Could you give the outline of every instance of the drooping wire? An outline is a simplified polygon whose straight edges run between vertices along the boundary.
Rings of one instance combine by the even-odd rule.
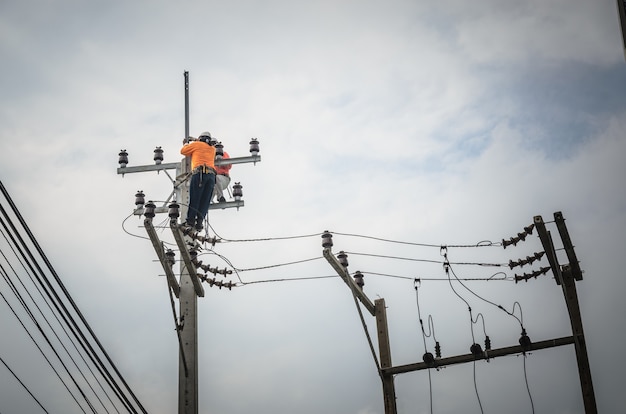
[[[420,259],[403,257],[384,255],[346,251],[345,253],[351,255],[355,255],[371,257],[399,260],[440,264],[445,262],[440,260],[424,259]],[[509,266],[505,263],[494,263],[472,262],[448,262],[449,264],[462,265],[471,265],[487,267],[498,267]]]
[[[239,273],[249,271],[261,270],[280,267],[309,262],[321,259],[322,257],[317,257],[289,262],[275,264],[271,265],[255,267],[251,268],[239,268],[233,265],[233,263],[225,256],[217,252],[213,249],[206,249],[209,253],[218,257],[228,264],[233,270],[236,274],[239,281],[242,285],[250,284],[255,283],[261,283],[259,282],[243,282]],[[310,278],[301,278],[273,280],[271,281],[297,280],[301,280],[319,278],[326,278],[324,277],[312,277]]]
[[[501,242],[492,242],[488,240],[481,241],[475,244],[452,244],[446,245],[409,242],[388,239],[370,236],[355,234],[329,231],[329,233],[337,235],[362,238],[392,243],[416,246],[438,248],[445,246],[451,248],[491,247],[501,247]],[[210,226],[213,231],[222,240],[226,242],[253,242],[268,241],[283,240],[303,238],[317,237],[325,233],[321,232],[311,234],[277,237],[256,238],[248,239],[229,239],[218,235],[214,228]]]
[[[432,319],[432,315],[428,315],[428,326],[429,330],[428,335],[425,331],[422,317],[421,316],[421,311],[419,301],[419,296],[418,289],[420,286],[421,278],[414,278],[414,285],[416,296],[416,305],[418,313],[418,317],[421,329],[423,340],[424,348],[424,352],[427,352],[426,339],[432,336],[434,341],[436,342],[436,338],[434,328],[434,323]]]
[[[514,301],[512,312],[507,311],[504,307],[493,302],[479,295],[464,284],[454,271],[451,266],[447,258],[447,252],[445,252],[444,257],[445,261],[444,265],[445,271],[450,281],[450,285],[454,292],[458,296],[467,304],[467,303],[456,291],[452,285],[449,275],[451,272],[457,281],[468,291],[478,298],[496,307],[516,319],[520,325],[523,333],[525,331],[523,321],[523,313],[521,305],[518,301]],[[526,352],[523,352],[524,362],[524,373],[527,391],[531,402],[532,412],[534,413],[534,404],[530,390],[526,370]],[[474,378],[474,385],[481,412],[483,412],[483,408],[478,389],[476,378],[476,361],[473,362]],[[486,337],[487,337],[484,317],[481,312],[476,316],[476,320],[472,319],[472,325],[477,323],[479,315],[482,319],[483,323],[483,329]],[[520,312],[520,317],[518,318],[515,314],[515,308],[518,307]],[[472,337],[475,343],[473,329],[473,327],[472,330]],[[471,316],[471,308],[469,308],[470,312],[470,318]]]
[[[409,242],[398,241],[370,236],[356,234],[350,233],[344,233],[331,231],[330,233],[337,235],[352,237],[362,238],[380,241],[392,243],[410,245],[414,246],[429,247],[435,247],[439,249],[440,245]]]
[[[275,264],[271,265],[248,268],[240,269],[242,268],[233,268],[240,272],[250,271],[261,270],[279,267],[292,265],[297,264],[309,262],[321,259],[324,257],[320,256],[318,257],[317,257],[295,261]]]
[[[340,277],[337,275],[331,275],[327,276],[320,276],[304,277],[290,278],[276,279],[262,280],[246,282],[242,282],[242,285],[249,285],[262,283],[285,282],[295,281],[314,280],[321,279],[336,278]]]
[[[513,310],[510,312],[501,305],[495,303],[477,294],[474,290],[470,289],[467,285],[463,283],[463,279],[459,278],[454,271],[450,263],[448,263],[446,273],[450,272],[454,276],[455,280],[469,292],[479,299],[501,310],[510,316],[516,319],[523,329],[523,317],[521,305],[516,301],[513,306]],[[520,310],[520,317],[517,317],[514,312],[516,305]]]
[[[49,413],[46,409],[30,390],[20,379],[15,373],[7,364],[2,357],[0,357],[0,361],[7,369],[19,383],[27,392],[33,399],[41,408],[45,413]]]
[[[483,331],[485,335],[486,336],[487,336],[485,322],[484,317],[482,313],[478,313],[476,316],[476,317],[472,322],[473,324],[477,324],[478,322],[479,316],[482,320],[483,324]]]
[[[242,269],[235,267],[228,258],[212,249],[206,249],[208,253],[203,253],[197,256],[199,257],[205,254],[211,254],[217,256],[231,267],[235,273],[239,282],[236,286],[243,286],[262,283],[284,282],[291,281],[297,281],[321,279],[334,278],[340,277],[336,275],[302,277],[290,278],[274,279],[244,282],[239,273],[240,272],[250,271],[289,265],[301,263],[319,259],[320,258],[315,258],[292,262],[261,267]]]
[[[136,215],[134,210],[133,212],[123,219],[121,225],[123,231],[130,236],[146,240],[150,240],[150,238],[146,236],[142,236],[137,234],[134,234],[127,230],[125,226],[126,221],[135,215]],[[169,223],[170,218],[167,218],[154,225],[155,229],[162,231],[167,227],[169,227],[168,223]],[[174,243],[164,242],[164,244],[170,245],[174,245]],[[159,200],[155,202],[160,202]]]
[[[494,306],[503,311],[517,320],[521,327],[523,334],[525,331],[523,320],[523,311],[521,305],[518,301],[515,301],[511,313],[502,306],[495,303],[479,295],[464,284],[457,276],[451,266],[448,266],[449,271],[453,274],[456,280],[466,289],[475,296],[480,299]],[[527,389],[533,410],[534,414],[534,405],[530,391],[526,374],[526,369],[525,360],[524,361],[524,372],[527,388]],[[515,307],[519,307],[520,317],[515,316]],[[483,319],[483,327],[485,331],[485,336],[487,336],[485,327],[484,316]],[[478,394],[477,386],[475,384],[478,399],[480,404],[480,398]],[[525,359],[526,358],[526,352],[522,352]],[[482,313],[478,315],[482,317]],[[481,406],[481,412],[482,410],[482,404]],[[478,318],[477,315],[476,322]]]
[[[150,238],[146,236],[142,236],[129,232],[125,227],[125,223],[130,217],[134,216],[134,212],[133,212],[125,218],[122,222],[121,226],[123,231],[127,234],[133,237],[139,238],[141,239],[150,240]]]
[[[400,244],[416,246],[427,247],[440,248],[444,247],[451,248],[461,248],[484,247],[500,247],[502,242],[492,242],[487,240],[481,241],[475,244],[455,244],[450,245],[432,244],[400,241],[369,236],[356,234],[344,233],[330,231],[330,233],[338,235],[354,237],[369,239],[386,242]]]
[[[250,281],[243,281],[238,272],[255,270],[268,268],[288,265],[291,264],[309,261],[314,259],[305,260],[291,263],[287,263],[256,268],[244,269],[236,268],[227,257],[218,253],[212,249],[204,249],[207,250],[203,253],[198,254],[198,257],[208,254],[214,255],[222,260],[233,269],[239,281],[234,287],[244,287],[242,286],[264,283],[284,282],[295,281],[314,280],[319,279],[336,278],[340,276],[336,275],[320,276],[299,277],[289,278],[273,279]]]
[[[480,407],[481,413],[484,413],[483,409],[482,404],[479,393],[476,375],[476,360],[474,360],[473,363],[473,379],[476,396]],[[478,323],[479,316],[482,320],[483,324],[483,331],[486,338],[488,338],[486,331],[486,329],[484,317],[482,313],[477,313],[476,318],[472,321],[473,325]]]
[[[474,360],[473,363],[473,381],[476,395],[481,413],[485,414],[483,408],[478,389],[476,375],[476,360]]]
[[[524,352],[522,356],[523,356],[523,368],[525,383],[529,398],[531,405],[532,413],[534,414],[535,410],[533,398],[530,390],[527,372],[526,360],[527,356],[526,352]]]
[[[208,251],[221,259],[225,262],[232,268],[233,268],[233,271],[237,277],[237,278],[241,284],[245,284],[244,283],[239,274],[239,271],[226,256],[222,255],[218,253],[212,249],[208,249]]]
[[[292,236],[272,237],[259,238],[243,239],[229,239],[219,235],[213,226],[209,224],[210,228],[219,239],[224,242],[262,242],[266,241],[289,240],[303,238],[317,237],[323,234],[323,232],[311,234],[299,235]]]
[[[474,319],[472,315],[472,309],[469,303],[457,292],[452,283],[450,275],[451,272],[450,265],[447,254],[447,248],[442,247],[441,252],[443,252],[442,256],[444,257],[444,270],[446,274],[451,288],[454,293],[458,297],[467,305],[470,317],[470,328],[472,339],[472,344],[476,343],[473,326],[474,324]],[[484,413],[477,385],[476,376],[476,359],[473,362],[473,378],[475,391],[479,406],[482,414]]]
[[[414,285],[416,296],[416,304],[418,313],[418,317],[421,329],[424,348],[424,352],[427,353],[426,338],[432,335],[434,340],[436,344],[437,343],[434,331],[434,324],[432,324],[432,317],[430,314],[428,319],[429,325],[429,332],[427,335],[424,328],[423,320],[421,316],[421,311],[419,303],[419,295],[418,290],[420,282],[418,278],[414,280]],[[433,414],[433,389],[432,384],[431,371],[428,367],[429,396],[430,413]]]
[[[470,326],[471,330],[472,342],[475,343],[475,340],[473,328],[473,324],[472,309],[468,301],[459,294],[452,284],[452,280],[450,276],[451,271],[450,270],[450,264],[448,260],[447,253],[446,249],[442,249],[444,252],[442,256],[444,257],[443,267],[450,287],[455,295],[465,303],[468,309],[470,316]]]
[[[514,278],[508,276],[503,272],[498,272],[487,278],[462,278],[457,280],[468,281],[514,281]],[[395,275],[383,273],[374,272],[370,272],[365,270],[361,272],[364,274],[394,278],[408,280],[415,280],[414,277]],[[448,282],[447,278],[433,277],[421,277],[416,280],[423,281],[441,281]],[[501,277],[495,277],[500,274],[504,275]]]

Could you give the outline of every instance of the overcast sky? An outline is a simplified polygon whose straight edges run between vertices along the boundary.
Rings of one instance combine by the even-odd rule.
[[[251,137],[260,140],[262,162],[233,166],[233,181],[243,184],[245,208],[209,212],[210,224],[221,239],[246,241],[217,244],[215,253],[202,256],[206,264],[248,269],[228,277],[241,286],[229,291],[208,287],[199,302],[200,413],[302,413],[371,414],[384,412],[380,379],[350,291],[336,275],[322,255],[321,232],[335,231],[333,252],[349,251],[349,270],[365,272],[365,291],[371,299],[386,299],[393,365],[421,362],[425,349],[418,314],[432,321],[444,357],[468,353],[474,339],[481,344],[486,330],[494,348],[517,345],[521,324],[482,297],[521,317],[531,340],[538,341],[572,335],[563,295],[551,273],[518,285],[510,279],[529,268],[452,265],[458,278],[493,278],[487,282],[448,283],[439,246],[497,243],[522,231],[538,215],[551,222],[554,212],[562,210],[585,277],[577,286],[599,412],[614,412],[625,405],[623,352],[626,280],[623,269],[626,198],[623,181],[626,176],[626,67],[615,0],[333,1],[36,1],[0,1],[0,178],[71,294],[147,411],[156,414],[177,412],[178,347],[164,273],[139,218],[132,216],[135,192],[142,189],[150,200],[165,200],[173,188],[165,173],[116,174],[118,151],[127,149],[131,165],[151,164],[154,147],[162,146],[166,162],[177,162],[184,131],[183,71],[190,71],[190,135],[209,130],[233,157],[247,156]],[[573,345],[518,355],[395,376],[398,413],[431,413],[447,413],[533,413],[584,413]],[[35,363],[20,327],[4,316],[0,354],[53,412],[79,413],[76,403],[62,393],[49,396],[56,378]],[[543,250],[535,233],[516,247],[448,248],[450,262],[505,263]],[[31,398],[16,385],[1,387],[0,412],[38,412]],[[376,345],[375,320],[363,314]],[[16,382],[0,365],[2,385]],[[387,240],[432,245],[436,247],[392,243]],[[270,266],[310,259],[302,264]],[[416,291],[413,278],[423,278]]]

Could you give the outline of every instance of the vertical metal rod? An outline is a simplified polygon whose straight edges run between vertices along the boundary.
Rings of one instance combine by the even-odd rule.
[[[190,272],[184,261],[181,260],[180,271],[180,294],[179,299],[180,315],[184,320],[180,332],[183,346],[179,360],[179,399],[178,414],[198,414],[198,365],[197,304],[198,300]],[[189,91],[188,72],[184,71],[185,85],[185,137],[189,137]],[[186,217],[189,188],[185,185],[177,187],[177,199],[182,200],[181,217]],[[188,156],[181,163],[180,167],[177,171],[177,177],[189,171]]]
[[[189,75],[188,71],[184,71],[184,89],[185,97],[184,95],[185,109],[185,134],[184,138],[190,137],[189,136]]]

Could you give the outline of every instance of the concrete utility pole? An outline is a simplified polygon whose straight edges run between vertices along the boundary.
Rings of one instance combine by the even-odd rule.
[[[120,153],[120,166],[117,170],[117,174],[123,174],[153,171],[164,171],[172,182],[174,189],[162,206],[157,206],[150,201],[144,205],[142,192],[137,193],[135,215],[145,215],[144,225],[166,275],[169,290],[179,299],[179,319],[177,329],[179,344],[179,383],[178,414],[198,414],[198,341],[197,300],[205,295],[201,280],[196,270],[199,266],[194,254],[201,246],[196,240],[201,238],[189,232],[183,232],[179,226],[177,217],[186,217],[189,192],[187,178],[190,172],[190,161],[188,156],[179,162],[163,164],[162,159],[162,150],[157,146],[154,157],[155,165],[128,167],[128,155],[124,149]],[[178,282],[171,268],[175,262],[173,252],[165,250],[163,242],[159,238],[152,222],[154,215],[168,212],[172,234],[180,251],[180,277]],[[261,161],[257,139],[252,139],[250,146],[251,156],[216,160],[214,165],[237,164]],[[244,203],[241,199],[241,194],[234,191],[235,201],[213,203],[209,206],[209,210],[244,207]],[[189,83],[188,72],[184,71],[185,89],[185,138],[189,136]],[[175,180],[170,176],[168,170],[176,170]],[[235,183],[233,190],[241,189],[240,183]],[[176,200],[181,200],[180,214]],[[219,287],[228,286],[213,280]],[[172,212],[175,205],[176,213]],[[211,240],[205,237],[205,241]]]
[[[359,285],[351,278],[347,269],[347,255],[341,251],[336,258],[331,254],[332,235],[326,231],[323,236],[323,255],[364,306],[372,315],[376,315],[381,364],[380,371],[383,387],[385,414],[396,414],[395,391],[393,380],[394,375],[415,371],[481,360],[566,345],[574,344],[575,348],[584,405],[586,414],[597,414],[596,404],[578,300],[574,281],[582,281],[582,273],[561,212],[555,212],[554,216],[569,263],[560,267],[550,233],[546,228],[541,216],[535,216],[533,225],[536,229],[557,284],[562,286],[572,328],[572,336],[551,339],[533,343],[523,331],[519,341],[520,345],[494,349],[479,349],[473,353],[443,358],[424,355],[424,362],[392,367],[386,318],[383,299],[377,300],[375,305],[371,304]],[[534,274],[521,276],[519,280],[526,280],[531,277],[535,277],[544,272],[538,272]],[[360,278],[360,272],[356,272],[355,279]],[[519,238],[511,243],[512,244],[519,242]],[[502,243],[505,248],[509,243]],[[528,233],[532,232],[532,225]]]

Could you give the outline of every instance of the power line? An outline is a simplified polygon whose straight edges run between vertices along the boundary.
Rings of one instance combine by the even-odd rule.
[[[421,277],[403,276],[384,273],[372,272],[365,270],[360,272],[363,274],[381,276],[391,278],[401,279],[421,282],[422,281],[441,281],[446,282],[449,280],[446,278],[434,277]],[[489,277],[483,278],[474,277],[472,278],[456,278],[457,280],[462,281],[515,281],[512,277],[507,276],[504,272],[498,272]],[[504,275],[500,277],[495,277],[498,275]]]
[[[426,338],[432,336],[435,341],[436,345],[436,351],[437,357],[440,357],[439,347],[435,337],[434,330],[434,323],[430,314],[428,317],[429,334],[427,335],[425,332],[423,322],[421,315],[421,310],[419,302],[419,296],[418,292],[419,284],[417,281],[414,284],[415,289],[416,301],[416,305],[418,313],[418,317],[422,334],[422,338],[424,347],[424,355],[423,359],[426,361],[431,359],[433,355],[428,353],[426,342]],[[433,412],[433,393],[432,384],[431,371],[432,370],[428,369],[429,397],[430,414],[434,413]]]
[[[290,240],[306,238],[316,237],[321,235],[323,233],[318,233],[299,235],[290,236],[270,237],[259,238],[237,239],[229,239],[218,235],[213,226],[209,226],[218,237],[219,237],[221,241],[228,242],[260,242],[273,241]]]
[[[17,296],[28,315],[30,316],[34,324],[61,364],[71,379],[74,383],[76,387],[87,403],[90,408],[94,411],[92,404],[84,393],[81,387],[79,386],[74,377],[70,372],[63,360],[53,345],[49,338],[45,333],[41,325],[37,321],[32,312],[24,300],[16,289],[12,291],[17,295]],[[23,260],[27,263],[30,269],[34,271],[31,265],[23,251],[20,247],[16,245],[17,250],[19,251],[21,255]],[[0,223],[7,232],[7,225],[6,227],[5,221],[0,218]],[[6,212],[0,204],[0,209],[6,218],[8,219]],[[24,249],[28,252],[32,260],[32,256],[27,246],[23,244]],[[44,319],[52,330],[52,327],[44,315]],[[15,228],[12,222],[8,221],[13,230],[15,231]],[[13,235],[9,234],[9,236],[15,244],[15,238],[14,240]],[[3,275],[6,281],[8,278],[8,274],[4,273]],[[8,306],[13,310],[4,296],[3,297]],[[13,311],[14,315],[19,319],[16,312]],[[15,235],[22,241],[18,233]],[[25,325],[20,321],[25,330],[26,329]],[[70,357],[70,358],[74,363],[76,365],[75,361]],[[30,337],[34,340],[34,337]],[[57,337],[58,340],[58,334]]]
[[[99,362],[95,365],[129,411],[136,412],[129,400],[91,345],[49,280],[28,246],[0,203],[0,208],[17,238],[35,267],[37,268],[37,272],[29,265],[33,273],[55,307],[77,339],[82,339],[81,346],[89,348],[88,354],[94,363]],[[24,220],[2,183],[0,181],[0,189],[23,229],[26,233],[30,242],[34,247],[45,266],[52,275],[76,314],[109,363],[126,389],[143,413],[147,413],[134,394],[105,350],[65,287]],[[17,241],[14,244],[19,248]],[[22,253],[25,260],[27,257]]]
[[[45,413],[49,413],[41,403],[34,395],[30,390],[20,379],[4,360],[1,356],[0,361],[7,369],[19,383],[28,393],[33,399],[42,409]]]
[[[111,404],[113,403],[110,397],[81,353],[57,315],[53,310],[49,302],[43,294],[33,279],[33,275],[26,267],[9,241],[6,233],[7,229],[4,222],[0,217],[0,221],[5,229],[2,233],[3,237],[26,272],[34,286],[44,301],[48,308],[82,360],[96,382],[104,393]],[[45,322],[58,340],[67,355],[79,372],[102,406],[108,412],[102,401],[87,378],[82,370],[78,365],[44,313],[41,308],[24,283],[17,275],[16,271],[11,264],[8,257],[1,251],[3,257],[32,302]],[[36,318],[28,305],[2,265],[0,265],[0,269],[2,270],[4,279],[20,302],[23,308],[28,314],[35,325],[38,325]],[[22,254],[22,259],[27,262],[26,258]],[[120,412],[114,407],[118,413]],[[13,241],[15,240],[10,236]]]
[[[523,323],[523,317],[521,305],[517,302],[514,302],[513,308],[513,312],[508,311],[501,305],[499,305],[479,295],[473,290],[466,286],[460,278],[458,278],[456,274],[452,268],[451,263],[448,262],[445,268],[445,272],[449,277],[449,272],[454,276],[455,280],[459,282],[465,289],[471,293],[476,297],[481,300],[496,307],[511,316],[515,318],[519,323],[522,329],[524,328]],[[516,305],[520,308],[520,319],[514,313]],[[451,288],[452,286],[450,282]]]
[[[59,373],[53,365],[49,358],[46,355],[33,336],[21,320],[12,306],[8,301],[2,292],[0,290],[0,295],[25,331],[32,341],[58,378],[72,397],[83,413],[85,413],[84,408],[80,404],[77,399]],[[42,334],[43,332],[39,327],[39,329]]]
[[[473,361],[473,380],[475,392],[479,406],[481,413],[485,414],[484,413],[484,412],[482,404],[479,393],[478,388],[476,377],[476,361]]]
[[[320,257],[316,257],[312,258],[299,260],[290,262],[281,263],[270,265],[242,269],[238,268],[232,268],[240,272],[250,271],[261,270],[280,267],[298,264],[314,261],[321,259],[322,259],[321,255]]]
[[[410,242],[388,239],[378,237],[356,234],[335,232],[330,230],[328,233],[339,235],[362,238],[386,242],[398,244],[417,246],[422,247],[441,248],[445,247],[450,248],[462,248],[485,247],[500,247],[502,243],[498,242],[492,242],[488,240],[480,241],[474,244],[434,244],[424,243]]]
[[[318,280],[322,279],[335,278],[340,277],[336,275],[330,275],[328,276],[320,276],[304,277],[288,278],[276,279],[262,280],[246,282],[242,282],[242,285],[249,285],[263,283],[287,282],[297,281],[312,280]]]
[[[443,264],[446,262],[442,260],[423,259],[404,257],[386,255],[345,251],[346,254],[379,258],[391,259],[409,261],[430,263],[439,264]],[[508,263],[495,263],[473,262],[452,262],[449,264],[462,265],[472,265],[486,267],[499,267],[508,266]]]
[[[522,356],[523,356],[523,370],[525,383],[527,391],[531,405],[532,411],[533,414],[535,413],[535,410],[533,398],[530,389],[527,372],[527,365],[526,363],[527,355],[525,351]]]

